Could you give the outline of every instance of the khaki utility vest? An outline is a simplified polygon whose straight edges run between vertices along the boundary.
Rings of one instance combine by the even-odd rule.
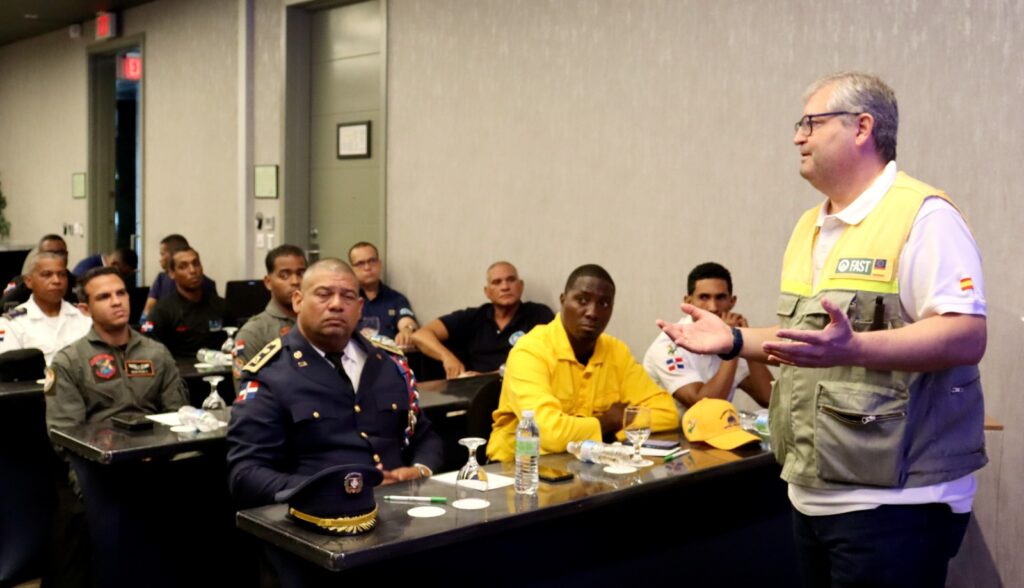
[[[790,483],[818,489],[848,489],[854,486],[896,488],[925,486],[954,480],[982,467],[986,462],[983,427],[984,411],[978,366],[973,365],[926,373],[872,370],[861,367],[799,368],[784,365],[772,391],[769,420],[773,453],[783,466],[782,478]],[[938,196],[952,203],[944,193],[901,173],[880,202],[859,224],[847,227],[830,252],[815,289],[813,282],[812,254],[819,206],[805,212],[795,227],[785,253],[777,312],[783,329],[822,330],[830,321],[820,302],[825,297],[846,310],[855,332],[904,327],[899,296],[899,258],[917,213],[927,196]]]

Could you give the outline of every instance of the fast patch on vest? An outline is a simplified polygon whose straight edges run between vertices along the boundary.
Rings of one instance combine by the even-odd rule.
[[[89,364],[92,368],[96,377],[107,381],[117,375],[117,367],[116,362],[113,356],[109,354],[99,354],[89,359]]]
[[[840,258],[837,263],[833,275],[839,277],[844,276],[856,276],[872,280],[877,280],[890,281],[892,274],[892,264],[889,259],[881,258]]]
[[[131,378],[136,377],[155,377],[155,368],[153,362],[150,360],[127,360],[125,363],[126,375]]]

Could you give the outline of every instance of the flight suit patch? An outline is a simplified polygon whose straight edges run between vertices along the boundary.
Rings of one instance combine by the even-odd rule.
[[[117,367],[115,359],[111,354],[97,354],[89,360],[89,364],[93,369],[95,376],[102,380],[109,380],[117,375]]]
[[[131,378],[134,377],[153,377],[156,375],[155,370],[155,366],[151,360],[127,360],[125,363],[126,375]]]

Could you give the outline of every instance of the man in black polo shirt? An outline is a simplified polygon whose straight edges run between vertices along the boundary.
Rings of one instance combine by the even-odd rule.
[[[403,349],[412,345],[411,336],[419,327],[408,299],[401,293],[392,289],[381,281],[383,263],[375,246],[367,242],[358,242],[349,249],[349,260],[360,286],[360,296],[364,299],[363,318],[376,317],[379,321],[379,333],[394,340]]]
[[[496,370],[503,364],[516,341],[538,324],[545,324],[553,320],[554,316],[550,308],[542,304],[521,301],[524,285],[512,263],[500,261],[489,266],[484,292],[490,303],[454,312],[434,320],[412,335],[413,341],[420,350],[429,356],[442,362],[448,378]]]
[[[142,332],[148,333],[168,347],[175,357],[191,357],[202,347],[218,349],[226,338],[223,330],[224,300],[214,291],[208,291],[203,287],[204,277],[203,269],[198,253],[187,245],[172,251],[168,271],[175,284],[175,291],[159,300],[142,326]]]

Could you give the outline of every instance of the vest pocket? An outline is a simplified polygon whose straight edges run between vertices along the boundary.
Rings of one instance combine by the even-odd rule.
[[[817,384],[814,445],[817,461],[818,474],[823,480],[851,484],[890,487],[901,486],[906,474],[906,465],[902,450],[907,421],[908,393],[904,391],[861,383],[849,382],[822,381]]]

